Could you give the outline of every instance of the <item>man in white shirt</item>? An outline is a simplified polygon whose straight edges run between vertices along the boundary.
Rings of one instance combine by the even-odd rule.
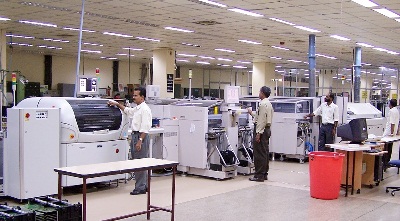
[[[339,118],[339,109],[337,105],[333,103],[334,97],[333,93],[328,93],[325,98],[325,102],[320,105],[313,113],[309,114],[304,117],[305,118],[316,116],[321,116],[321,126],[319,131],[318,150],[321,151],[330,151],[326,148],[326,144],[333,144],[335,136]]]
[[[133,101],[137,106],[132,108],[130,107],[126,107],[119,103],[114,101],[110,101],[107,103],[111,106],[116,106],[119,108],[132,119],[131,130],[132,128],[131,154],[132,152],[133,159],[148,158],[149,156],[149,138],[148,133],[152,125],[152,117],[151,110],[145,102],[146,94],[146,89],[142,87],[134,88]],[[147,171],[140,172],[135,172],[135,188],[130,194],[132,195],[145,194],[147,190]]]
[[[397,134],[399,123],[399,112],[397,108],[396,109],[397,104],[397,100],[392,98],[389,102],[389,108],[390,108],[385,129],[383,135],[384,136],[392,136]],[[391,143],[385,143],[385,145],[384,150],[388,151],[388,153],[383,155],[384,169],[388,168],[388,163],[390,160],[392,153],[393,142],[389,142]]]

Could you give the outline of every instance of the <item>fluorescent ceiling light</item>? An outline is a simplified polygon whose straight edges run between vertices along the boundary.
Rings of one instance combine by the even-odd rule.
[[[281,68],[283,66],[274,66],[277,68]]]
[[[206,0],[199,0],[197,1],[203,2],[208,4],[217,6],[225,8],[226,7],[228,6],[226,5],[212,1]]]
[[[238,65],[234,66],[231,67],[242,69],[247,69],[247,67]]]
[[[82,49],[81,52],[95,53],[99,53],[99,54],[103,52],[95,50],[90,50]]]
[[[202,46],[194,44],[188,43],[182,43],[180,44],[190,46],[196,47],[200,47]]]
[[[11,20],[11,19],[4,17],[0,17],[0,21],[7,21]]]
[[[289,51],[290,49],[277,46],[270,46],[273,48],[283,50]]]
[[[388,49],[387,53],[395,55],[399,55],[400,53],[392,51],[389,51]]]
[[[78,28],[67,27],[63,27],[63,29],[67,30],[80,31],[80,29]],[[97,31],[92,30],[82,29],[82,32],[86,32],[93,33]]]
[[[294,27],[302,30],[311,32],[316,33],[321,31],[310,28],[302,26],[294,26]]]
[[[231,65],[225,64],[220,65],[224,67],[229,67]]]
[[[205,64],[209,65],[211,63],[203,61],[198,61],[195,63],[201,64]]]
[[[213,50],[227,52],[232,53],[236,52],[234,50],[224,49],[215,49]]]
[[[217,58],[218,60],[223,61],[231,61],[229,62],[233,61],[231,59],[221,58]]]
[[[177,54],[178,56],[191,57],[195,57],[198,55],[188,54]]]
[[[184,29],[173,27],[165,27],[165,29],[170,30],[172,30],[182,32],[189,33],[193,33],[194,31]]]
[[[273,59],[280,60],[283,58],[273,56],[269,58]]]
[[[35,39],[35,37],[27,36],[19,35],[9,34],[4,35],[8,37],[20,38],[31,39]]]
[[[245,61],[237,61],[238,63],[247,64],[251,64],[253,62]]]
[[[356,43],[357,45],[370,48],[373,48],[374,46],[364,43]]]
[[[371,1],[367,0],[352,0],[352,1],[365,7],[373,7],[378,6],[378,5]]]
[[[263,44],[262,43],[253,41],[245,40],[237,40],[240,42],[252,44],[259,45]]]
[[[7,44],[11,45],[26,46],[30,47],[34,46],[31,44],[23,43],[11,42]]]
[[[384,52],[388,52],[388,50],[383,48],[376,47],[374,48],[373,49]]]
[[[301,63],[303,61],[301,61],[290,59],[291,60],[286,60],[288,61],[297,63]]]
[[[137,39],[151,41],[156,42],[160,42],[160,40],[156,39],[149,38],[143,37],[136,37]]]
[[[118,53],[115,55],[120,56],[128,56],[128,54],[124,53]],[[129,55],[132,57],[136,55],[131,55],[133,54]]]
[[[108,35],[120,37],[130,38],[134,37],[132,35],[122,34],[110,32],[103,32],[103,34]]]
[[[363,64],[362,62],[362,65],[369,66],[373,65],[372,64],[366,63]]]
[[[59,47],[50,46],[42,45],[37,46],[40,48],[53,49],[61,50],[63,48]]]
[[[215,58],[214,57],[204,56],[199,56],[200,58],[207,59],[215,60]]]
[[[383,8],[379,9],[372,9],[375,11],[381,14],[390,18],[399,18],[400,16],[400,15],[397,14],[387,9]]]
[[[268,18],[270,19],[274,21],[275,21],[289,25],[294,26],[296,25],[294,24],[289,22],[276,18]]]
[[[18,22],[26,24],[38,25],[39,26],[52,27],[57,27],[57,25],[49,23],[36,22],[34,21],[21,20]]]
[[[183,59],[178,59],[175,61],[186,62],[191,62],[189,60]]]
[[[324,55],[322,54],[316,54],[316,56],[322,57],[330,59],[338,59],[336,57]]]
[[[228,10],[239,13],[255,17],[263,17],[265,16],[257,13],[256,13],[241,9],[235,8],[231,9],[228,9]]]
[[[347,38],[337,35],[331,35],[330,37],[340,40],[344,41],[348,41],[351,39]]]
[[[69,43],[69,41],[67,40],[55,39],[49,38],[45,38],[42,40],[56,42]]]
[[[136,48],[126,47],[122,49],[128,50],[139,51],[141,51],[145,49]]]
[[[109,57],[105,59],[112,60],[117,60],[119,58],[113,57]]]
[[[102,47],[104,45],[95,43],[84,42],[83,44],[85,45],[98,46]]]
[[[400,22],[400,19],[394,19],[398,22]]]

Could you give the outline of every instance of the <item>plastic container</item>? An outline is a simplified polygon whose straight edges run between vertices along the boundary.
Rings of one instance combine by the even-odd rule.
[[[309,153],[309,161],[310,183],[310,193],[313,198],[329,200],[338,198],[340,190],[343,159],[345,155],[341,153],[322,151],[318,151]]]

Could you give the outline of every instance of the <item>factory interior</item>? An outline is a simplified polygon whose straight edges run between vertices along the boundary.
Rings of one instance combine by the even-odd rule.
[[[394,125],[391,116],[393,110],[399,110],[400,44],[400,0],[112,0],[0,0],[0,103],[1,107],[0,156],[0,220],[45,221],[150,220],[158,221],[213,220],[271,220],[276,221],[299,220],[340,221],[398,220],[400,216],[400,134],[396,131],[388,135],[384,131]],[[268,101],[273,109],[272,121],[270,125],[268,178],[259,182],[250,181],[255,173],[255,118],[247,112],[259,115],[261,87],[270,88]],[[146,132],[149,143],[148,158],[134,159],[131,147],[136,130],[132,118],[125,110],[136,108],[134,95],[138,87],[146,88],[145,102],[151,110],[151,129]],[[325,120],[318,116],[305,117],[318,111],[328,93],[334,95],[333,103],[337,105],[337,130],[332,143],[327,144],[327,156],[319,155],[319,136]],[[133,196],[137,171],[147,171],[150,176],[145,193]],[[393,99],[399,106],[392,108]],[[119,103],[114,108],[109,102]],[[390,154],[388,144],[393,146]]]

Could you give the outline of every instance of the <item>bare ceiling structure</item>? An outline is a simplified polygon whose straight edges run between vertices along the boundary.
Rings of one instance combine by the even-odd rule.
[[[399,68],[400,64],[399,52],[400,18],[400,0],[373,0],[374,6],[365,7],[351,0],[217,0],[213,1],[203,0],[85,0],[82,47],[85,58],[128,60],[128,53],[132,55],[129,59],[136,62],[150,62],[154,49],[171,48],[176,50],[177,65],[202,65],[209,67],[225,66],[231,68],[247,67],[250,71],[252,67],[251,62],[262,61],[274,63],[285,68],[308,68],[308,40],[310,34],[316,34],[317,68],[351,68],[353,61],[353,53],[354,47],[362,45],[362,62],[373,67]],[[66,56],[76,56],[78,52],[79,29],[82,6],[82,0],[35,0],[31,1],[11,0],[0,0],[0,29],[6,30],[8,34],[7,41],[15,51]],[[380,9],[389,9],[395,15],[384,15],[379,13]]]

